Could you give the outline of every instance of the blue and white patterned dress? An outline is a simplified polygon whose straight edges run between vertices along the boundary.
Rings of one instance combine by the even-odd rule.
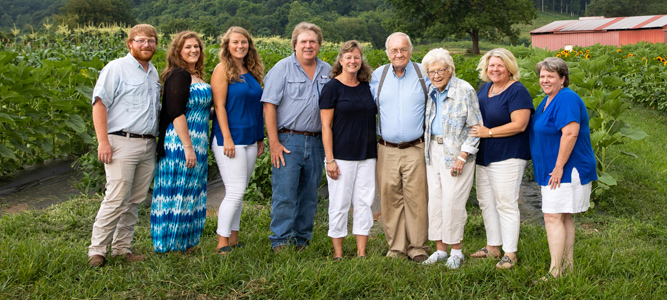
[[[166,131],[164,142],[165,156],[160,159],[156,169],[150,219],[151,223],[151,235],[155,252],[182,251],[195,246],[199,243],[206,217],[206,199],[207,189],[209,120],[212,97],[210,85],[205,83],[195,83],[190,86],[190,93],[185,112],[189,134],[197,157],[196,168],[187,169],[183,145],[171,123]]]

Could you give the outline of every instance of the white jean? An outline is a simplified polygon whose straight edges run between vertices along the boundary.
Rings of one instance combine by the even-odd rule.
[[[503,251],[507,253],[513,253],[517,251],[520,226],[520,212],[518,204],[521,182],[527,161],[522,159],[508,159],[502,161],[491,163],[487,166],[476,165],[476,185],[477,197],[484,221],[487,239],[487,245],[492,246],[502,246]]]
[[[373,222],[373,214],[371,209],[375,196],[376,184],[375,179],[376,163],[377,159],[368,159],[360,161],[337,160],[336,160],[340,173],[337,180],[334,180],[327,175],[328,188],[329,194],[329,227],[328,236],[332,238],[339,238],[347,236],[347,228],[348,214],[351,203],[354,207],[353,216],[353,235],[369,235]]]
[[[242,202],[244,193],[251,177],[257,157],[257,143],[249,145],[235,145],[235,154],[234,158],[227,157],[224,153],[224,147],[218,145],[215,136],[212,142],[212,149],[215,156],[223,183],[225,187],[225,197],[221,203],[218,212],[218,225],[216,233],[223,237],[230,237],[232,231],[239,231],[243,204]]]
[[[434,241],[441,241],[446,244],[459,244],[463,239],[464,227],[467,220],[467,212],[465,206],[470,194],[473,182],[474,174],[474,162],[469,162],[465,164],[462,170],[462,174],[455,177],[451,176],[451,169],[445,166],[444,152],[443,145],[439,144],[435,141],[431,141],[431,158],[430,163],[426,167],[429,196],[428,209],[429,224],[428,233],[429,240]]]

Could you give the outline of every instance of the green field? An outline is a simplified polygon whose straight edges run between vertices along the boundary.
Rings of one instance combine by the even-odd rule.
[[[347,255],[342,262],[333,263],[331,243],[327,236],[327,199],[321,199],[316,217],[313,243],[303,252],[288,250],[277,255],[272,252],[268,240],[270,219],[268,206],[254,202],[243,207],[241,241],[247,246],[227,256],[220,256],[214,252],[216,217],[207,219],[199,249],[189,257],[179,254],[152,254],[148,205],[141,207],[134,242],[135,251],[148,255],[148,260],[132,264],[113,259],[102,269],[90,269],[85,262],[91,228],[101,197],[78,197],[50,209],[3,216],[0,220],[0,298],[7,299],[354,299],[440,299],[444,298],[519,299],[661,299],[667,292],[667,188],[667,158],[662,150],[667,141],[667,116],[644,106],[635,106],[627,114],[627,121],[651,134],[644,141],[627,143],[621,149],[638,153],[639,159],[623,157],[613,169],[626,175],[624,182],[602,198],[596,208],[576,217],[577,237],[575,248],[575,270],[559,280],[546,283],[534,283],[535,279],[545,275],[549,264],[549,255],[544,227],[537,220],[522,222],[517,268],[509,271],[495,270],[495,260],[466,260],[460,270],[447,270],[444,265],[424,266],[405,260],[391,260],[383,256],[387,248],[383,235],[376,222],[368,247],[368,260],[353,258],[354,241],[351,237],[345,240],[344,250]],[[480,209],[468,204],[469,217],[465,230],[464,253],[468,254],[486,244]]]

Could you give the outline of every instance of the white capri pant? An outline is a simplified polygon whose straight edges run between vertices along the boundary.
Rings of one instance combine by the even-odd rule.
[[[590,196],[592,188],[592,181],[582,186],[579,174],[576,168],[573,168],[571,175],[571,183],[561,183],[559,188],[553,190],[548,186],[541,186],[542,204],[542,209],[543,213],[549,213],[553,214],[564,213],[578,213],[586,211],[590,206]]]
[[[347,228],[348,214],[351,203],[354,207],[353,216],[353,235],[369,235],[373,222],[373,217],[371,206],[374,202],[376,186],[375,177],[376,165],[377,159],[369,159],[358,161],[340,160],[336,159],[340,174],[337,180],[333,180],[327,175],[328,188],[329,194],[329,227],[328,236],[332,238],[341,238],[347,236]]]
[[[527,161],[522,159],[509,159],[491,163],[487,166],[476,165],[476,190],[480,208],[481,208],[486,231],[487,245],[492,246],[502,246],[503,251],[507,253],[513,253],[517,251],[520,227],[520,212],[518,204],[521,182]]]
[[[220,174],[225,187],[225,197],[221,203],[218,212],[218,225],[216,233],[223,237],[230,237],[232,231],[239,231],[241,214],[242,214],[243,196],[252,174],[257,157],[257,143],[250,145],[235,145],[235,154],[234,158],[230,158],[224,155],[224,147],[218,145],[215,136],[212,142],[212,149],[218,165]]]
[[[441,241],[446,244],[459,244],[463,239],[464,228],[467,218],[467,212],[465,206],[471,191],[474,175],[474,161],[465,163],[461,174],[455,177],[451,176],[451,168],[446,167],[444,161],[444,152],[443,145],[439,144],[435,141],[431,141],[430,152],[430,163],[426,167],[429,196],[428,209],[429,224],[428,235],[429,240],[434,241]]]

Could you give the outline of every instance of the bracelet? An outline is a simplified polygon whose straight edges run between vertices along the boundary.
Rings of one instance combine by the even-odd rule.
[[[458,156],[457,159],[460,160],[465,163],[466,161],[466,159],[462,158],[464,157]]]
[[[492,137],[492,132],[490,128],[489,131],[489,137]]]
[[[324,161],[325,165],[331,163],[335,161],[335,159],[330,160],[332,161],[327,161],[325,157]]]
[[[194,146],[191,145],[186,145],[188,146],[183,145],[183,148],[190,148]]]

